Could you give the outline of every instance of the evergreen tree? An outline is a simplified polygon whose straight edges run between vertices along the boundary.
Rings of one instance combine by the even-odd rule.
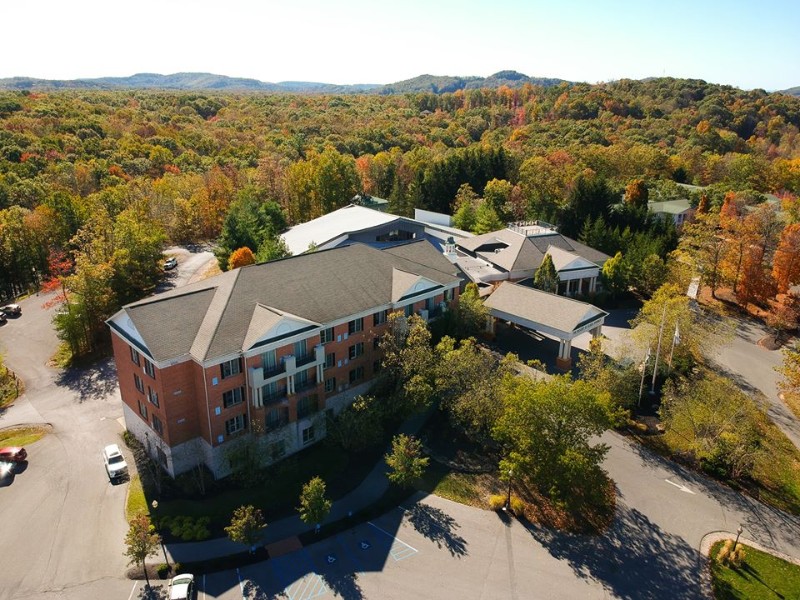
[[[534,274],[533,283],[535,288],[551,293],[557,294],[560,280],[551,257],[549,253],[545,255],[541,264]]]

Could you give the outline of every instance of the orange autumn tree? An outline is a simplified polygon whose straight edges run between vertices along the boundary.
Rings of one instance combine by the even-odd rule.
[[[790,285],[800,283],[800,223],[794,223],[786,226],[783,230],[774,256],[773,263],[772,275],[776,283],[778,292],[786,293]]]
[[[254,254],[249,248],[245,246],[236,250],[230,255],[228,263],[228,270],[231,270],[248,265],[254,264],[256,262]]]

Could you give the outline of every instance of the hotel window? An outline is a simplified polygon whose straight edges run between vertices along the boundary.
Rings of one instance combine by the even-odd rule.
[[[351,335],[358,332],[363,331],[363,318],[360,318],[353,320],[348,323],[348,333]]]
[[[225,424],[226,434],[231,435],[240,431],[243,431],[246,427],[246,415],[239,415],[228,420],[226,420]]]
[[[336,363],[335,352],[331,352],[331,353],[326,354],[324,369],[328,369],[334,367]]]
[[[413,302],[412,304],[406,305],[404,308],[404,313],[405,317],[411,317],[413,313],[414,307]]]
[[[375,350],[379,350],[380,346],[380,342],[381,338],[379,337],[375,337],[373,340],[373,349]]]
[[[155,415],[153,415],[152,418],[152,426],[155,431],[161,436],[163,436],[163,427],[162,423],[159,418]]]
[[[306,428],[302,430],[302,440],[304,445],[314,441],[315,436],[314,425]]]
[[[144,361],[144,370],[147,374],[149,376],[154,379],[155,379],[155,368],[154,364],[146,359]]]
[[[349,371],[349,381],[351,384],[363,378],[363,368],[364,367],[360,366],[356,368]]]
[[[224,362],[220,365],[221,369],[221,375],[222,379],[224,379],[240,373],[241,371],[241,358],[237,358],[229,361]]]
[[[358,343],[350,346],[349,349],[349,359],[351,360],[355,359],[364,354],[364,345],[363,341]]]
[[[141,400],[137,400],[140,414],[145,420],[148,420],[148,413],[146,404],[144,404]]]
[[[134,377],[135,385],[136,389],[143,394],[145,390],[143,381],[138,375],[134,373]]]
[[[454,297],[454,291],[452,288],[450,289],[445,290],[444,295],[444,299],[447,303],[448,302],[452,301]]]
[[[134,348],[131,345],[130,349],[132,362],[134,362],[138,367],[140,364],[140,355],[138,351]]]
[[[320,331],[320,343],[324,345],[325,344],[334,341],[334,328],[330,328],[324,329]]]
[[[384,310],[373,314],[373,324],[376,326],[386,323],[388,316],[388,310]]]
[[[158,396],[157,392],[148,386],[148,393],[147,395],[150,402],[157,407],[159,407],[159,403]]]
[[[241,403],[243,400],[243,387],[238,387],[223,393],[223,405],[225,409],[229,407]]]
[[[382,364],[381,361],[374,361],[373,364],[373,374],[379,374],[382,368]]]
[[[325,380],[325,392],[327,393],[331,393],[335,391],[336,389],[336,379],[334,378],[329,378]]]

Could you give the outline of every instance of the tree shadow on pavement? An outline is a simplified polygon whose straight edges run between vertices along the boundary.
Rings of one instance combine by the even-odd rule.
[[[440,548],[445,547],[452,556],[463,556],[467,555],[466,540],[454,531],[461,526],[455,520],[455,519],[440,509],[426,504],[416,503],[406,511],[409,521],[416,531],[435,543]]]
[[[148,589],[146,584],[139,589],[136,597],[140,600],[168,600],[169,594],[168,585],[164,585],[151,583]]]
[[[637,510],[621,505],[618,509],[617,519],[611,529],[601,536],[583,536],[571,535],[532,526],[527,527],[532,535],[553,557],[568,563],[578,578],[598,580],[614,597],[633,600],[676,598],[684,599],[705,597],[701,587],[702,562],[700,553],[679,537],[666,532]]]
[[[71,368],[63,370],[59,375],[56,381],[57,385],[67,388],[78,394],[78,402],[82,403],[87,401],[104,399],[117,389],[116,367],[112,359],[108,358],[88,368]]]
[[[282,598],[289,598],[287,592],[283,589],[272,591],[267,590],[247,579],[242,585],[242,596],[248,600],[270,600]]]
[[[321,576],[327,586],[333,593],[334,597],[340,597],[346,600],[360,600],[364,598],[363,591],[358,582],[358,578],[357,574],[350,572],[340,573],[335,572],[331,573],[323,573]]]

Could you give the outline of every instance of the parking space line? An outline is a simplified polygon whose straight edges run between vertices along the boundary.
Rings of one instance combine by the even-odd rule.
[[[242,595],[243,600],[247,600],[245,594],[243,582],[240,573],[239,569],[237,566],[236,571],[237,577],[239,581],[240,590]]]
[[[138,580],[137,582],[134,582],[134,584],[130,594],[128,600],[132,600],[131,599],[133,596],[138,584]]]
[[[367,523],[382,533],[403,545],[405,548],[398,550],[391,549],[390,554],[396,562],[418,553],[418,550],[376,525],[370,521]]]

